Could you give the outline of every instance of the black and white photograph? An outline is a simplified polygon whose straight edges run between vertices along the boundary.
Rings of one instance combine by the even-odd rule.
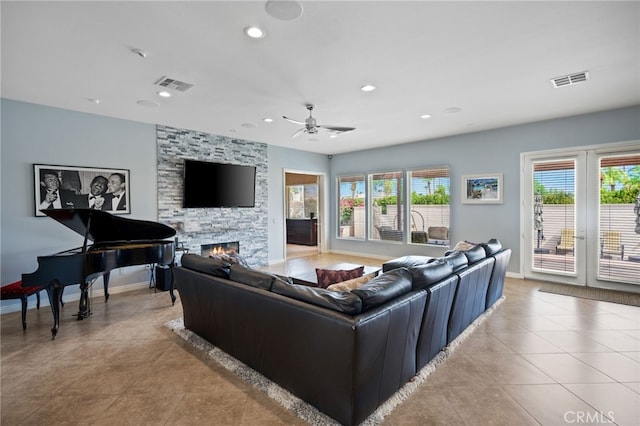
[[[34,188],[35,216],[46,216],[41,210],[52,209],[93,209],[105,211],[115,214],[130,214],[130,201],[128,188],[129,182],[129,169],[114,169],[68,166],[34,164]]]

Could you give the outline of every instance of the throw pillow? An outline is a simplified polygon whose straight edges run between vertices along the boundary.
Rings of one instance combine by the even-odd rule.
[[[373,278],[373,274],[368,274],[368,275],[341,282],[336,283],[328,286],[326,290],[335,291],[350,291],[354,289],[358,288],[369,281]]]
[[[360,266],[351,270],[338,270],[322,269],[316,268],[316,271],[318,287],[323,288],[327,288],[329,285],[348,280],[361,277],[364,272],[364,266]]]
[[[459,241],[455,246],[453,250],[460,251],[465,251],[475,246],[475,244],[468,241]]]

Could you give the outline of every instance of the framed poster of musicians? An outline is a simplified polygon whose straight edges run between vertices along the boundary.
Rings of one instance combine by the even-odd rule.
[[[51,209],[97,209],[115,214],[130,214],[129,170],[52,165],[34,164],[34,188],[35,216],[47,216],[40,210]]]

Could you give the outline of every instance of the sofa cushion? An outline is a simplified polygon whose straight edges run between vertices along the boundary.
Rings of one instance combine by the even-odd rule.
[[[373,274],[368,274],[361,277],[333,284],[327,287],[327,290],[334,291],[350,291],[360,287],[361,286],[372,279],[374,277]]]
[[[412,288],[411,274],[407,268],[399,268],[383,273],[351,292],[359,297],[362,301],[362,310],[364,311],[380,305],[386,302],[409,292]]]
[[[468,260],[464,253],[460,251],[452,251],[445,255],[443,259],[451,265],[454,273],[464,268],[468,265]]]
[[[426,264],[432,258],[427,256],[415,255],[408,255],[393,259],[383,263],[382,268],[383,272],[386,272],[395,269],[403,267],[410,268],[415,266],[422,265]]]
[[[273,282],[276,278],[274,275],[250,268],[244,266],[240,264],[232,264],[230,267],[229,279],[233,281],[248,285],[252,287],[270,290]]]
[[[281,280],[274,280],[271,291],[278,294],[339,312],[351,315],[358,315],[362,310],[362,302],[360,298],[350,292],[340,292],[330,291],[326,289],[295,284],[290,284]]]
[[[412,276],[412,288],[415,290],[424,288],[441,280],[452,274],[453,270],[453,266],[449,263],[442,259],[437,259],[427,264],[414,267],[409,269]]]
[[[186,268],[211,275],[229,279],[230,264],[227,262],[217,258],[209,258],[194,254],[184,254],[181,259],[181,265]]]
[[[481,244],[479,244],[469,249],[464,251],[464,253],[468,260],[468,263],[471,264],[475,263],[485,258],[486,258],[486,254],[485,250]]]
[[[364,270],[364,266],[360,266],[350,270],[338,270],[324,269],[316,268],[317,281],[318,287],[322,288],[326,288],[330,285],[352,279],[362,277]]]
[[[502,245],[500,241],[496,239],[491,239],[487,242],[482,244],[487,256],[491,256],[497,253],[501,250],[502,250]]]

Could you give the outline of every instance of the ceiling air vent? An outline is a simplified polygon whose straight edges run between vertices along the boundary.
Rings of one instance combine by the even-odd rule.
[[[183,82],[163,76],[153,84],[155,84],[167,88],[179,91],[184,92],[193,87],[193,84]]]
[[[579,83],[584,82],[588,79],[588,72],[584,72],[576,73],[572,74],[551,79],[552,85],[556,88],[567,86]]]

